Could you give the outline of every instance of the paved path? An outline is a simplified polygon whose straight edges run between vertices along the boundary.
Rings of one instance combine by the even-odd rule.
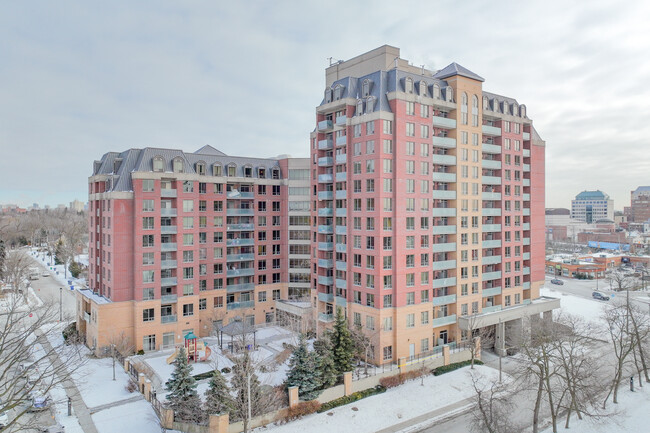
[[[472,409],[474,398],[468,398],[450,405],[440,408],[403,422],[392,426],[388,428],[380,430],[376,433],[395,433],[400,432],[404,433],[411,432],[417,432],[436,423],[442,422],[447,419],[456,417],[467,412]]]

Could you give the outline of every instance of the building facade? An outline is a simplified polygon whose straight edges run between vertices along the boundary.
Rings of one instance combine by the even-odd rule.
[[[384,46],[346,61],[341,61],[327,68],[324,98],[316,110],[316,128],[310,135],[312,198],[312,298],[319,330],[330,325],[337,308],[343,308],[350,322],[363,328],[373,340],[374,363],[386,363],[426,353],[438,345],[461,341],[470,329],[469,318],[479,316],[484,324],[501,326],[500,313],[508,311],[503,321],[512,320],[514,309],[522,312],[518,317],[546,308],[538,292],[544,281],[544,166],[545,144],[533,127],[525,107],[513,99],[484,91],[482,77],[454,63],[437,72],[415,67],[399,57],[399,48]]]
[[[149,148],[106,153],[95,165],[89,180],[89,289],[78,292],[78,328],[85,335],[88,345],[98,350],[116,339],[129,338],[137,351],[174,347],[189,330],[200,336],[210,335],[215,328],[237,318],[252,324],[274,322],[276,301],[300,298],[309,294],[310,205],[309,200],[309,160],[285,157],[268,159],[229,156],[207,145],[193,153],[178,150]]]
[[[627,221],[629,222],[642,224],[650,221],[650,186],[641,186],[631,192],[631,205],[629,208],[625,207],[626,215],[628,216]]]
[[[584,191],[578,194],[574,200],[572,200],[571,215],[572,219],[590,224],[602,219],[614,220],[614,204],[612,199],[605,193],[599,190],[595,191]]]

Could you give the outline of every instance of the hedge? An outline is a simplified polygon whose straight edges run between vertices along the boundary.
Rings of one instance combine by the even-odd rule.
[[[318,401],[314,400],[313,401],[301,402],[295,406],[288,409],[287,414],[283,420],[286,424],[287,423],[294,420],[302,418],[304,416],[314,413],[320,409],[322,405]]]
[[[321,413],[333,409],[333,408],[351,403],[367,397],[385,392],[386,388],[380,385],[376,386],[365,390],[352,393],[348,396],[344,396],[321,405],[321,406],[316,412]]]
[[[395,387],[401,385],[407,381],[415,379],[420,377],[426,374],[429,374],[429,370],[420,369],[416,370],[413,370],[395,375],[386,377],[380,379],[380,384],[386,388],[390,388]]]
[[[436,368],[433,371],[434,376],[438,376],[455,370],[466,366],[471,365],[472,361],[470,360],[454,363]],[[476,365],[481,365],[484,363],[476,358],[473,363]]]

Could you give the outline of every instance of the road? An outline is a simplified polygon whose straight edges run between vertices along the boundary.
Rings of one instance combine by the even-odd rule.
[[[38,297],[44,302],[62,306],[62,317],[72,320],[76,320],[76,293],[58,282],[52,275],[51,271],[31,255],[29,256],[33,258],[35,266],[39,268],[39,280],[31,280],[31,286]],[[46,272],[50,275],[48,277],[43,276]]]

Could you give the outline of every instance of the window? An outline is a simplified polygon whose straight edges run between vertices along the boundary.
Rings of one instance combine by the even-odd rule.
[[[424,325],[428,324],[429,322],[429,311],[424,311],[422,312],[421,313],[421,324]]]
[[[142,191],[145,192],[153,192],[154,190],[154,181],[150,179],[144,179],[142,182]]]
[[[390,360],[393,358],[392,351],[392,346],[387,346],[383,348],[383,360],[385,361]]]
[[[154,157],[153,162],[153,171],[156,172],[160,172],[164,171],[164,162],[162,158],[163,157]]]
[[[388,294],[390,295],[384,295],[383,298],[383,307],[392,307],[392,295]]]
[[[154,229],[154,218],[152,217],[143,217],[143,230],[149,230]]]
[[[155,319],[155,315],[153,307],[148,309],[143,309],[143,321],[145,322],[149,322],[154,320]]]
[[[409,305],[414,305],[415,303],[415,292],[408,292],[406,295],[406,304]]]
[[[194,305],[192,304],[184,304],[183,307],[183,316],[193,316],[194,312]]]
[[[415,325],[415,314],[413,313],[411,313],[406,315],[406,327],[409,328],[413,328]]]
[[[152,270],[146,270],[144,271],[143,272],[143,283],[150,283],[154,282],[154,271]]]
[[[207,308],[207,300],[206,298],[202,298],[200,299],[199,300],[199,310],[206,310]]]
[[[153,265],[154,263],[154,253],[152,252],[150,253],[143,253],[143,265]]]
[[[143,247],[153,247],[154,245],[154,235],[143,235]]]
[[[142,207],[143,212],[153,212],[154,210],[154,200],[142,200],[142,204],[143,208]]]
[[[266,302],[267,300],[267,292],[265,291],[263,291],[258,293],[258,302]]]
[[[383,318],[383,330],[386,331],[391,331],[393,328],[393,324],[392,317],[387,317]]]

